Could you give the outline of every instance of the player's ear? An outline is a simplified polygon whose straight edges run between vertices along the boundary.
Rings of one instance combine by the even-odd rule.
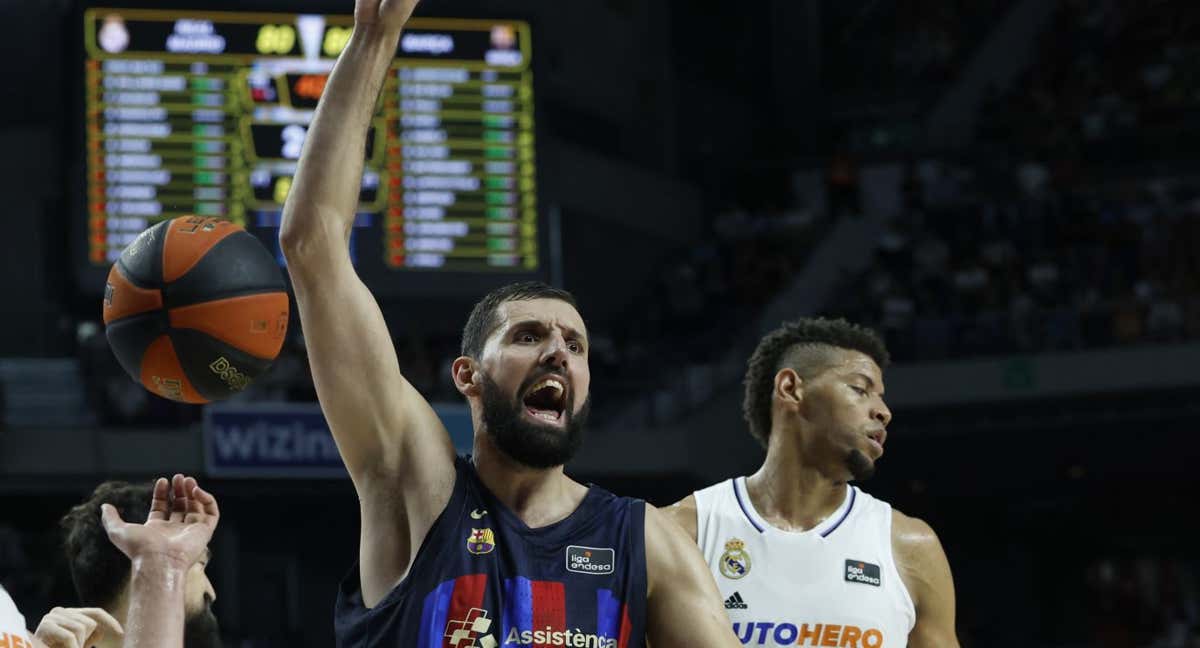
[[[457,390],[465,396],[478,395],[480,391],[480,387],[478,381],[478,369],[475,360],[469,357],[461,356],[454,360],[451,367],[451,374]]]
[[[793,368],[786,367],[779,370],[775,376],[774,389],[774,398],[785,403],[799,404],[802,400],[803,396],[803,381]]]

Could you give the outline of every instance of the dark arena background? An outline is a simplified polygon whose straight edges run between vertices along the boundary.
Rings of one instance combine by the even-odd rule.
[[[574,292],[590,327],[593,412],[583,449],[567,471],[576,478],[663,506],[706,484],[754,471],[763,455],[741,419],[741,373],[758,337],[784,320],[809,315],[842,316],[878,329],[896,361],[885,374],[892,422],[887,455],[864,489],[929,522],[945,546],[957,590],[958,635],[963,646],[1196,648],[1200,642],[1200,148],[1200,4],[1150,0],[750,0],[736,4],[684,0],[424,1],[384,90],[367,162],[351,254],[385,312],[404,375],[436,406],[463,452],[470,447],[470,419],[448,373],[470,305],[490,288],[515,279],[540,279]],[[283,353],[270,371],[234,400],[201,408],[160,400],[129,379],[107,347],[100,307],[107,268],[135,234],[165,218],[190,213],[234,219],[275,252],[280,210],[324,76],[349,32],[352,2],[109,3],[5,0],[0,6],[0,50],[10,69],[0,92],[0,278],[0,579],[33,628],[50,607],[76,605],[56,520],[102,481],[192,473],[219,499],[222,513],[209,568],[226,647],[332,647],[336,585],[357,556],[358,504],[318,409],[295,309]]]

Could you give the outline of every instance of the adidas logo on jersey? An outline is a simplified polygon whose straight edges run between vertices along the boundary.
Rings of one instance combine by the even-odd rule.
[[[748,609],[748,605],[741,596],[739,592],[734,592],[734,594],[727,598],[724,603],[725,609]]]

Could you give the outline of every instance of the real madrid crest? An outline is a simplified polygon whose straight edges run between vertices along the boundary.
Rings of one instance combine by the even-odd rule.
[[[725,543],[725,552],[721,555],[719,568],[722,575],[730,579],[741,579],[749,573],[751,566],[751,557],[744,549],[745,544],[741,539],[733,538]]]
[[[495,547],[495,543],[493,530],[489,528],[479,529],[473,528],[466,541],[467,549],[471,554],[480,555],[492,552]]]

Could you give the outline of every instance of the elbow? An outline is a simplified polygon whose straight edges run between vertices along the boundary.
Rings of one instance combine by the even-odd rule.
[[[279,231],[278,240],[280,248],[285,257],[289,259],[300,254],[301,250],[305,247],[306,236],[302,228],[295,225],[291,219],[284,218]]]
[[[314,248],[311,238],[293,229],[289,230],[281,229],[279,239],[280,250],[290,273],[294,274],[294,271],[309,265],[305,260],[311,257],[311,252]]]
[[[314,236],[314,226],[320,224],[316,217],[297,212],[293,209],[289,209],[290,205],[285,205],[279,229],[278,240],[282,252],[287,256],[297,255],[304,249],[311,246],[311,241]]]
[[[278,239],[281,252],[285,262],[285,268],[292,280],[292,284],[298,295],[301,286],[310,279],[320,274],[318,268],[326,267],[327,255],[324,260],[320,258],[323,249],[328,256],[330,247],[320,245],[317,237],[296,228],[281,228]]]
[[[348,246],[348,232],[340,233],[327,221],[314,216],[309,218],[298,218],[294,215],[285,213],[279,232],[278,239],[281,251],[289,264],[315,254],[322,254],[342,246]]]

